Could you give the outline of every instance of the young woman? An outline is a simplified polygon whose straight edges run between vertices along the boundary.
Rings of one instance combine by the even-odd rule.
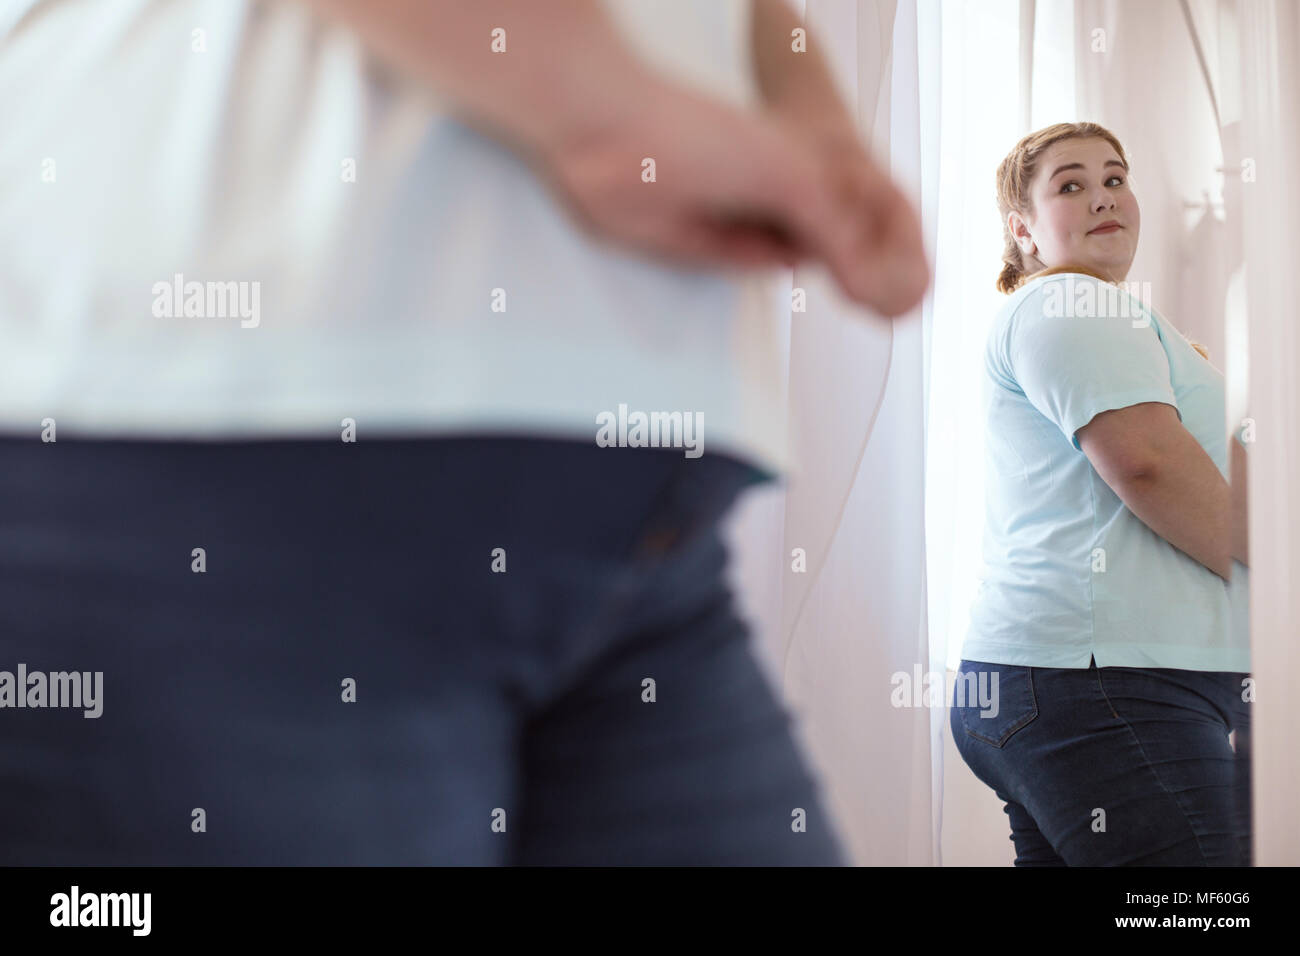
[[[1229,488],[1224,377],[1164,318],[1122,287],[1136,251],[1141,216],[1123,148],[1114,135],[1096,123],[1056,124],[1024,138],[998,167],[996,184],[1006,243],[998,288],[1009,296],[988,337],[986,572],[972,610],[950,717],[956,746],[973,772],[1005,802],[1018,865],[1248,865],[1250,858],[1248,653],[1243,474]]]

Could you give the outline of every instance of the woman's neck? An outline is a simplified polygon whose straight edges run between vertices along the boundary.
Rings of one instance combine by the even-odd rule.
[[[1044,269],[1029,275],[1026,280],[1052,275],[1066,273],[1079,273],[1089,275],[1106,282],[1113,284],[1118,284],[1116,279],[1090,266],[1076,265],[1062,265]]]

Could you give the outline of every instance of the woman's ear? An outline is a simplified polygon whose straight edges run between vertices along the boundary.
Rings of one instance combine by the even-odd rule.
[[[1007,224],[1009,232],[1013,239],[1020,248],[1022,255],[1028,256],[1036,254],[1036,247],[1032,240],[1028,227],[1019,213],[1013,211],[1008,214]]]

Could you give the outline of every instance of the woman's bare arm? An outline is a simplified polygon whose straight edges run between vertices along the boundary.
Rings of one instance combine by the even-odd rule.
[[[1161,537],[1226,580],[1231,580],[1232,558],[1245,549],[1233,546],[1233,501],[1230,488],[1208,454],[1182,424],[1173,406],[1159,402],[1149,402],[1100,413],[1076,433],[1081,447],[1101,477],[1134,514]]]

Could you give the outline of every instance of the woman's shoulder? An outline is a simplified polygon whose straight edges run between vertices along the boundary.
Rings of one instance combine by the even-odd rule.
[[[1023,301],[1036,295],[1044,295],[1049,287],[1058,290],[1073,287],[1088,288],[1094,290],[1101,286],[1119,288],[1116,284],[1109,279],[1086,267],[1061,266],[1047,269],[1032,274],[1012,293],[1012,298]]]
[[[1023,317],[1046,318],[1106,318],[1141,319],[1146,310],[1138,298],[1121,285],[1085,267],[1061,266],[1034,273],[1012,293],[999,315],[1010,325],[1012,320]],[[1150,324],[1148,319],[1141,324]]]

